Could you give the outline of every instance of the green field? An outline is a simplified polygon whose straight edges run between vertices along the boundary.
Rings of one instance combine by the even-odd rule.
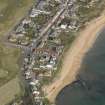
[[[20,84],[18,84],[18,80],[16,79],[15,79],[19,71],[19,66],[17,62],[18,62],[20,55],[20,50],[18,49],[5,46],[3,37],[7,34],[8,34],[8,33],[19,21],[20,20],[24,17],[27,12],[32,5],[32,1],[34,0],[0,0],[0,105],[4,105],[3,100],[4,99],[5,104],[8,103],[11,99],[12,101],[12,97],[14,97],[15,94],[19,93],[19,86],[16,86]],[[7,98],[6,92],[7,93],[9,94]],[[10,94],[11,96],[9,96]]]
[[[16,96],[20,94],[20,87],[18,83],[18,81],[19,83],[18,78],[15,78],[13,79],[9,82],[1,87],[0,90],[0,105],[4,105],[8,103],[12,100],[16,98]]]
[[[6,47],[1,44],[0,45],[0,86],[2,86],[2,85],[10,80],[15,77],[19,70],[19,65],[18,67],[17,61],[19,57],[20,53],[19,55],[19,50],[17,49],[11,49]]]

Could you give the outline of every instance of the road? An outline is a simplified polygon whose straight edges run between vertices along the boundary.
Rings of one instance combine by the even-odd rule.
[[[56,14],[51,21],[50,23],[49,21],[49,23],[43,30],[40,34],[40,35],[36,41],[37,42],[33,42],[33,46],[35,46],[36,48],[36,45],[34,45],[40,41],[41,41],[41,43],[44,43],[46,40],[48,36],[46,33],[48,32],[48,31],[54,24],[64,12],[65,11],[67,7],[69,2],[71,1],[69,0],[67,0],[65,4],[64,5],[63,4],[61,8]],[[34,48],[35,47],[33,47],[33,48]]]

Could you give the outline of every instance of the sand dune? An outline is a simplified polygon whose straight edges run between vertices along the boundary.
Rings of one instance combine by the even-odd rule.
[[[67,85],[71,83],[76,79],[76,75],[78,74],[79,70],[79,69],[81,65],[82,60],[85,54],[92,46],[96,39],[99,34],[98,34],[100,31],[105,25],[105,15],[103,15],[90,22],[89,23],[85,29],[83,31],[79,32],[79,34],[77,38],[72,45],[68,51],[65,55],[63,62],[62,68],[60,73],[59,74],[59,78],[49,85],[44,88],[47,95],[46,96],[51,102],[55,102],[54,101],[57,95],[61,90],[63,88]]]

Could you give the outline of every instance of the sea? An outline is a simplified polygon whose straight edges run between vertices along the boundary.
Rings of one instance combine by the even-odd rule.
[[[56,105],[105,105],[105,27],[99,34],[99,35],[95,42],[88,52],[86,54],[82,62],[79,72],[77,76],[77,80],[75,81],[71,84],[67,86],[63,89],[61,91],[56,98]]]

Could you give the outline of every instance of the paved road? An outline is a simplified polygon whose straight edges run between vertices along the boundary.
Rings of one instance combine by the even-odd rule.
[[[64,5],[63,4],[61,8],[56,14],[51,21],[50,23],[49,21],[49,23],[43,30],[40,34],[40,35],[35,42],[33,40],[33,46],[30,45],[32,49],[36,48],[37,44],[36,46],[36,43],[44,43],[46,40],[48,36],[46,33],[48,32],[48,31],[54,24],[64,12],[67,7],[69,2],[71,1],[69,0],[67,0],[65,4]]]

